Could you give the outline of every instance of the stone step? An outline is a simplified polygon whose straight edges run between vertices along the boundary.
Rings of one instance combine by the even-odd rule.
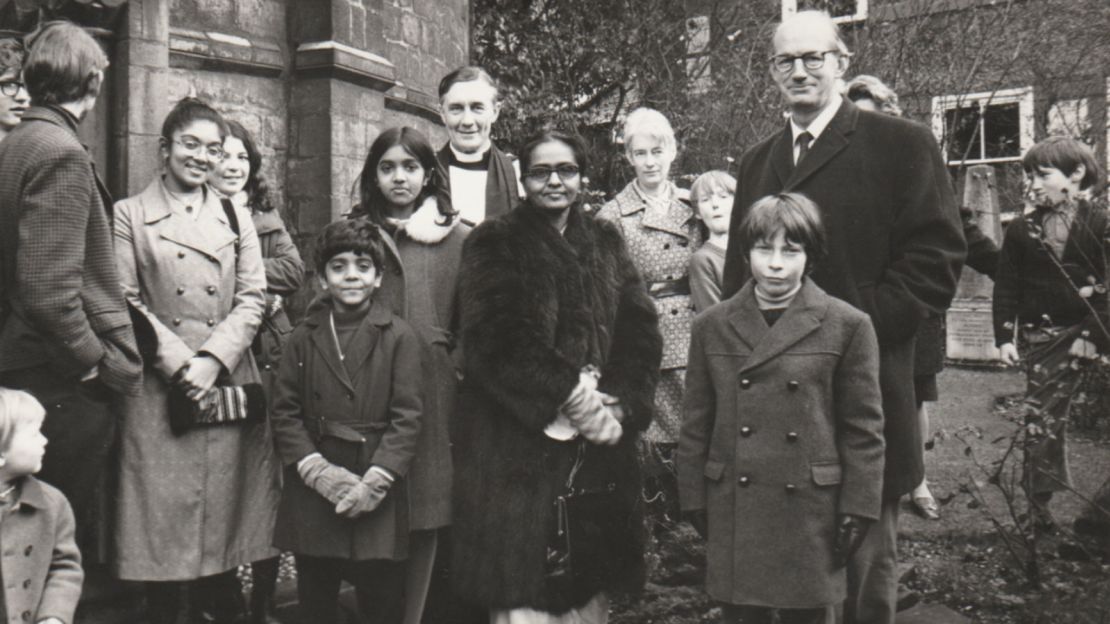
[[[895,620],[895,624],[969,624],[972,620],[941,604],[922,603],[912,608],[898,613]]]

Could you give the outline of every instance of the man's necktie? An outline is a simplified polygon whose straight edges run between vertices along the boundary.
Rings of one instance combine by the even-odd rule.
[[[798,155],[794,166],[796,166],[802,162],[809,150],[810,145],[813,138],[811,134],[804,130],[796,139],[796,143],[798,147]]]

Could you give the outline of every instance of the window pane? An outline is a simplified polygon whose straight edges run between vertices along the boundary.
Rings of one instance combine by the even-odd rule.
[[[857,4],[856,0],[799,0],[796,5],[799,11],[811,9],[824,10],[828,12],[832,17],[851,17],[856,15],[857,11]]]
[[[1017,157],[1021,155],[1020,142],[1020,112],[1018,102],[1008,104],[992,104],[987,107],[984,115],[983,124],[986,142],[985,148],[986,152],[985,157],[990,158]]]
[[[945,121],[948,162],[959,162],[965,160],[977,160],[982,158],[979,142],[979,108],[977,104],[945,110]]]

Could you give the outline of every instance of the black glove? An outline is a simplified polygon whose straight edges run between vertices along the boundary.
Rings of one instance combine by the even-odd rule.
[[[849,514],[838,514],[837,521],[837,532],[834,547],[834,564],[836,568],[845,567],[848,561],[860,546],[873,520]]]
[[[707,511],[703,509],[698,510],[691,510],[682,512],[682,519],[691,525],[702,539],[707,539],[708,523]]]

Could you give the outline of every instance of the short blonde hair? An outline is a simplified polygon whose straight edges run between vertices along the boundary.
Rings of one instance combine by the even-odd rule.
[[[735,194],[736,188],[736,179],[724,170],[711,170],[698,176],[693,183],[690,189],[690,199],[695,203],[699,201],[703,196],[708,195],[719,189],[723,189],[731,194]]]
[[[674,130],[664,115],[655,109],[641,107],[632,111],[625,120],[622,130],[622,140],[624,144],[626,155],[630,156],[631,140],[634,136],[640,135],[649,137],[660,142],[664,148],[673,153],[677,150]]]
[[[46,412],[40,402],[27,392],[6,388],[0,388],[0,453],[6,453],[9,449],[12,438],[19,427],[33,424],[40,427]]]

